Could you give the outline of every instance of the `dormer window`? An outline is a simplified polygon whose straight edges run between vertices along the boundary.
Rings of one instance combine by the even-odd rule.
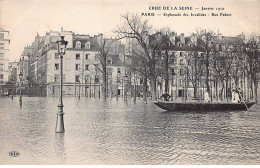
[[[86,42],[85,45],[85,49],[90,49],[90,42]]]
[[[82,42],[78,41],[76,43],[76,49],[81,49],[81,43]]]
[[[183,59],[180,59],[180,65],[184,65],[184,63]]]
[[[112,65],[112,60],[107,60],[107,65]]]

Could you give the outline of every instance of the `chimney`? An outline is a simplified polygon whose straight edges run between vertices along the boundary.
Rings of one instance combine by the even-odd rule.
[[[63,27],[61,27],[61,32],[63,32]]]
[[[183,44],[185,44],[185,39],[184,34],[183,32],[180,36],[180,42]]]
[[[175,41],[176,33],[174,32],[173,31],[170,35],[170,40],[173,45],[175,45]]]

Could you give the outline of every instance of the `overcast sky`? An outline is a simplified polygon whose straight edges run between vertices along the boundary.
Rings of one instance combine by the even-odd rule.
[[[187,35],[191,34],[198,27],[219,31],[224,35],[229,36],[235,36],[243,32],[247,35],[253,33],[260,34],[260,0],[173,0],[2,0],[0,7],[0,21],[1,27],[9,31],[11,43],[10,46],[10,61],[18,60],[25,46],[32,43],[37,32],[42,36],[47,32],[51,30],[58,31],[62,26],[65,30],[69,30],[79,34],[87,34],[94,35],[100,33],[110,35],[112,30],[120,23],[120,15],[127,12],[141,14],[143,12],[157,12],[149,10],[149,6],[186,6],[195,8],[208,7],[225,7],[225,13],[232,13],[232,17],[166,17],[162,16],[148,17],[142,17],[148,20],[153,26],[158,29],[164,26],[168,26],[178,34],[183,33]],[[161,11],[156,13],[183,13],[183,11]],[[194,10],[185,12],[189,13],[200,13],[200,10]]]

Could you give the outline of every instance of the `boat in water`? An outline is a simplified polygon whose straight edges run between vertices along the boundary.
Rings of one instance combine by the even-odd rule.
[[[233,103],[215,102],[217,103],[198,102],[178,102],[160,101],[155,101],[154,104],[163,109],[169,111],[224,111],[243,110],[247,110],[255,104],[255,102],[249,102]]]

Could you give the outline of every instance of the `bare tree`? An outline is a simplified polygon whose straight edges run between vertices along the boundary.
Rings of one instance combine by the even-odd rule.
[[[173,34],[173,33],[169,27],[168,27],[160,29],[160,33],[162,34],[161,44],[160,42],[159,49],[162,51],[158,53],[160,54],[159,60],[160,59],[162,59],[163,63],[162,72],[163,77],[165,81],[165,92],[169,93],[169,77],[170,79],[169,68],[170,64],[175,60],[174,54],[171,54],[170,51],[174,49],[174,44],[171,43],[170,39]]]
[[[119,28],[119,25],[115,31],[118,35],[119,40],[120,39],[125,38],[130,38],[135,39],[143,50],[143,55],[141,55],[142,59],[145,62],[143,63],[148,65],[147,70],[148,73],[147,76],[150,80],[151,84],[151,88],[152,96],[153,100],[156,100],[156,73],[155,69],[156,59],[156,54],[157,56],[159,42],[161,38],[161,34],[159,33],[153,34],[153,30],[151,26],[149,25],[147,20],[142,20],[140,16],[136,14],[134,15],[124,14],[126,15],[122,15],[122,19],[124,20],[124,25],[120,26]],[[151,41],[150,37],[154,37]]]
[[[102,89],[102,94],[103,98],[106,98],[107,96],[107,84],[108,86],[107,79],[107,62],[109,51],[111,50],[111,46],[114,41],[115,40],[110,39],[106,39],[102,37],[100,41],[99,42],[98,52],[99,60],[101,64],[101,68],[103,69],[99,70],[102,72],[102,84],[103,82]]]
[[[248,41],[245,45],[245,50],[248,67],[247,72],[248,72],[248,76],[250,79],[251,92],[253,93],[254,91],[255,102],[258,102],[258,92],[257,94],[258,88],[258,83],[260,79],[260,52],[259,37],[258,37],[255,35],[251,35],[251,36]],[[253,87],[253,83],[254,85],[254,90]]]
[[[212,54],[213,46],[214,36],[214,32],[212,31],[208,31],[200,29],[197,29],[196,32],[198,39],[197,45],[198,49],[198,50],[203,51],[204,54],[202,55],[203,63],[205,66],[205,82],[207,90],[211,89],[210,88],[209,81],[209,75],[210,59]]]

